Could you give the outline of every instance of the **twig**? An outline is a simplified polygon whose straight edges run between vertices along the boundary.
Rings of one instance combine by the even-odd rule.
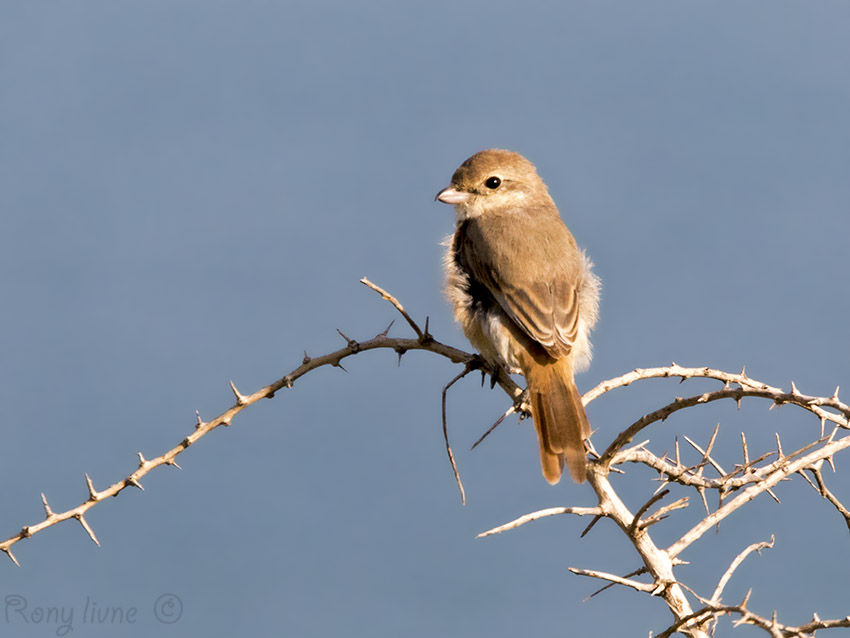
[[[457,375],[443,388],[441,397],[442,415],[442,429],[447,453],[461,497],[462,505],[465,505],[465,492],[448,438],[447,429],[447,410],[446,406],[447,392],[455,383],[466,376],[472,371],[473,367],[467,363],[463,371]]]
[[[669,492],[669,488],[655,494],[642,506],[634,516],[628,532],[630,534],[634,534],[639,527],[640,520],[643,514],[654,504],[665,497]]]
[[[600,588],[589,595],[581,602],[586,602],[592,598],[615,586],[618,583],[609,582],[608,584]],[[646,573],[648,571],[646,567],[641,567],[637,569],[624,575],[623,578],[629,578]]]
[[[405,319],[410,327],[413,329],[419,339],[423,339],[425,335],[418,325],[410,316],[401,304],[395,297],[379,286],[369,281],[365,276],[359,281],[382,296],[383,299],[391,303]]]
[[[808,468],[814,476],[818,486],[818,489],[822,496],[830,502],[843,517],[848,528],[850,531],[850,512],[826,486],[819,465],[812,468]]]
[[[735,558],[719,580],[710,600],[710,604],[715,605],[719,604],[721,601],[722,592],[735,571],[738,567],[746,558],[749,554],[755,551],[760,553],[760,550],[766,548],[772,548],[774,544],[774,536],[772,535],[770,541],[761,542],[750,545]]]
[[[594,570],[588,570],[569,567],[568,569],[571,573],[588,577],[606,580],[612,583],[630,587],[638,591],[654,595],[658,593],[659,587],[657,584],[652,584],[642,583],[625,578],[616,575]]]
[[[545,517],[566,514],[571,514],[579,516],[586,516],[591,515],[600,517],[606,515],[601,507],[554,507],[527,514],[507,523],[478,534],[476,538],[481,538],[517,528],[525,524]]]
[[[689,506],[689,497],[683,497],[672,503],[661,508],[647,518],[640,522],[640,526],[643,530],[666,518],[669,512],[680,509],[683,509]]]

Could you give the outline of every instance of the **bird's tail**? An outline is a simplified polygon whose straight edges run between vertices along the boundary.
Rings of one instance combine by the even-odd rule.
[[[572,367],[569,356],[549,364],[543,365],[536,363],[528,367],[525,374],[528,384],[532,416],[538,436],[543,475],[550,484],[559,482],[565,460],[574,482],[581,483],[586,480],[586,453],[584,441],[590,434],[590,426],[578,391],[574,383]]]

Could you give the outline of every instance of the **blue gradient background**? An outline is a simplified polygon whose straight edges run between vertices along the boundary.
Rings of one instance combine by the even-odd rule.
[[[156,457],[192,431],[196,409],[208,419],[232,404],[228,378],[250,393],[299,365],[304,349],[315,356],[342,347],[336,328],[357,339],[370,338],[395,317],[391,308],[357,282],[364,274],[393,293],[442,340],[467,349],[441,295],[440,240],[453,229],[453,212],[431,200],[463,159],[484,147],[510,147],[534,160],[577,239],[590,253],[605,284],[594,364],[577,382],[582,390],[629,370],[675,362],[747,372],[768,383],[821,395],[848,386],[848,211],[850,207],[850,7],[844,2],[500,2],[86,2],[6,2],[0,8],[0,381],[3,539],[42,519],[41,491],[58,512],[85,500],[84,472],[102,489],[133,470],[137,451]],[[598,584],[567,573],[568,565],[626,574],[639,564],[620,532],[604,521],[580,541],[586,519],[552,518],[494,538],[475,540],[475,534],[540,507],[595,504],[589,487],[543,482],[529,422],[508,422],[472,454],[467,448],[509,404],[504,396],[467,379],[449,395],[450,430],[470,503],[461,508],[440,436],[440,388],[459,370],[433,355],[373,352],[310,374],[285,393],[248,409],[229,429],[217,430],[179,458],[183,471],[164,467],[87,516],[103,545],[98,550],[76,523],[62,523],[13,548],[23,567],[0,563],[2,595],[23,595],[29,606],[74,608],[74,636],[221,636],[648,635],[671,621],[662,601],[617,588],[582,604]],[[776,548],[746,560],[724,597],[734,603],[753,585],[752,609],[793,624],[847,614],[848,533],[840,517],[798,477],[778,489],[782,505],[762,496],[687,551],[680,578],[707,596],[732,558],[744,547],[776,533]],[[718,458],[729,467],[740,461],[739,430],[745,430],[753,453],[767,451],[779,430],[787,449],[817,435],[817,421],[799,411],[750,401],[681,412],[647,434],[659,455],[682,433],[704,442],[719,421]],[[611,393],[588,408],[598,448],[651,408],[717,384],[651,381]],[[139,608],[135,624],[85,624],[81,616],[87,598],[102,607]],[[648,472],[631,467],[617,485],[635,510],[655,487]],[[658,543],[669,543],[700,516],[701,506],[693,493],[690,509],[653,528]],[[0,617],[0,633],[26,637],[57,635],[55,624],[24,622],[14,613]],[[153,601],[165,591],[179,595],[184,609],[178,623],[160,626],[152,616]],[[826,479],[839,496],[850,498],[841,458]]]

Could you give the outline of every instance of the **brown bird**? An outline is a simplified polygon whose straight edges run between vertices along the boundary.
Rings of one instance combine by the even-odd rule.
[[[586,454],[584,441],[590,434],[590,426],[572,375],[588,367],[591,357],[589,334],[597,319],[600,281],[591,271],[592,263],[577,246],[533,164],[515,152],[493,149],[474,154],[455,171],[450,186],[437,193],[436,200],[455,206],[457,226],[444,259],[447,295],[454,306],[454,314],[471,344],[497,369],[522,374],[526,379],[531,412],[538,436],[543,476],[552,484],[559,482],[565,460],[574,482],[586,480]]]

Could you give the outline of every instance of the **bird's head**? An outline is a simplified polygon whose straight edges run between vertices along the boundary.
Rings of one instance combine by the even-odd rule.
[[[535,203],[535,198],[544,198],[546,202],[551,202],[546,186],[538,175],[533,164],[521,155],[511,151],[496,149],[491,149],[477,153],[466,160],[453,174],[450,185],[439,192],[434,200],[454,205],[456,209],[458,221],[477,217],[491,211]]]

